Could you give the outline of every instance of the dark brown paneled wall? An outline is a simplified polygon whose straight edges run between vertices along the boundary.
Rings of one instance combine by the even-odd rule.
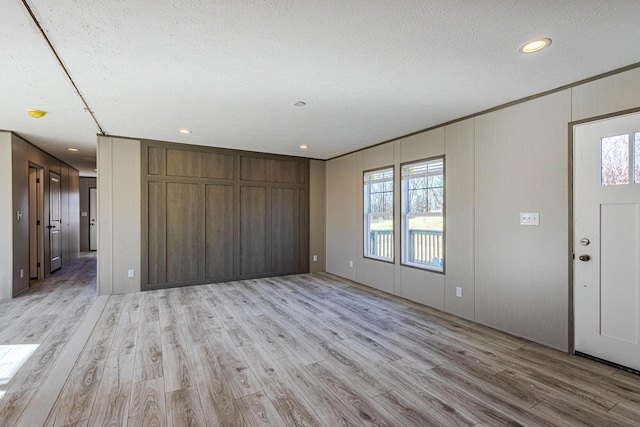
[[[142,236],[143,260],[142,289],[152,289],[308,272],[309,184],[309,163],[307,159],[232,150],[149,141],[142,141]]]

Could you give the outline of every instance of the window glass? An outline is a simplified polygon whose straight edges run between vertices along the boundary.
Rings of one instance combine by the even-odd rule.
[[[364,177],[364,256],[392,261],[394,257],[393,197],[393,167],[380,170],[365,172]]]
[[[418,267],[442,271],[444,264],[444,158],[438,158],[430,160],[403,165],[402,170],[402,222],[403,236],[402,255],[403,263]]]
[[[601,185],[617,185],[629,183],[629,160],[630,156],[629,143],[629,135],[619,135],[603,138],[601,140]]]

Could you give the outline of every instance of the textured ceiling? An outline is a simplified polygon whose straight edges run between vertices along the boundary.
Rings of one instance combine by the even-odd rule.
[[[107,134],[303,156],[326,159],[640,61],[640,2],[636,0],[595,1],[591,0],[488,1],[414,0],[233,1],[189,0],[26,0],[103,129]],[[11,130],[74,166],[85,176],[93,174],[97,128],[20,0],[1,0],[0,54],[0,129]],[[519,55],[519,45],[537,36],[553,38],[551,47],[535,55]],[[26,115],[27,109],[43,109],[50,114],[36,121]],[[291,105],[298,99],[308,103],[304,108]],[[193,130],[191,135],[178,134],[180,127]],[[81,149],[75,154],[65,150],[70,146]],[[308,151],[298,150],[299,144],[308,144]]]

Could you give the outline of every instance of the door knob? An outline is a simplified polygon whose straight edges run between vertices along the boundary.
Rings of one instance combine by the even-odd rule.
[[[583,254],[579,256],[579,260],[585,262],[590,260],[590,256],[586,254]]]

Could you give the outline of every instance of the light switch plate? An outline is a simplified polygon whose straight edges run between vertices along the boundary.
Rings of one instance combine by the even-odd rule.
[[[533,226],[538,226],[539,224],[539,213],[520,213],[520,225]]]

